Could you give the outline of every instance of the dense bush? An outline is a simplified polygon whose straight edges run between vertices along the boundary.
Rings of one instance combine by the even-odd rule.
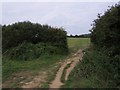
[[[92,35],[91,36],[91,40],[93,44],[94,42],[94,45],[107,49],[108,49],[108,54],[112,56],[119,55],[120,53],[120,6],[119,4],[115,4],[117,5],[111,7],[111,8],[107,10],[103,16],[100,16],[100,14],[98,14],[98,20],[97,18],[94,22],[93,27],[91,31]]]
[[[93,45],[91,45],[90,49],[86,50],[82,62],[79,64],[80,66],[77,72],[81,79],[81,75],[85,80],[87,79],[91,81],[91,83],[94,83],[92,87],[101,87],[106,88],[104,87],[109,87],[116,88],[114,87],[120,88],[120,6],[119,4],[115,4],[117,5],[113,6],[104,13],[104,15],[100,16],[102,15],[98,14],[98,19],[95,20],[93,26],[92,30],[91,31],[91,41]],[[96,82],[98,83],[95,83]]]
[[[2,36],[3,36],[2,40],[3,52],[10,48],[15,47],[23,43],[23,42],[27,42],[35,44],[42,42],[43,43],[51,43],[51,45],[53,45],[59,48],[60,48],[66,52],[68,51],[67,45],[67,41],[66,30],[65,32],[63,28],[54,28],[50,26],[46,25],[43,25],[36,23],[35,24],[28,21],[29,22],[20,22],[10,25],[6,25],[8,26],[4,25],[2,27]]]
[[[87,78],[85,79],[90,79],[91,77],[95,79],[90,81],[92,82],[90,83],[98,82],[97,84],[93,84],[97,86],[95,87],[107,88],[105,87],[110,87],[114,88],[116,87],[120,87],[120,77],[119,73],[120,65],[119,67],[120,61],[120,56],[119,56],[116,58],[112,58],[107,55],[106,52],[104,52],[101,48],[101,50],[97,48],[91,48],[90,50],[86,50],[86,54],[84,55],[83,60],[80,64],[79,69],[80,67],[79,73],[81,76]]]
[[[55,54],[67,54],[68,51],[66,31],[65,32],[63,28],[54,28],[50,26],[46,25],[42,25],[37,23],[35,24],[28,21],[29,22],[20,22],[10,25],[5,26],[7,25],[2,26],[2,36],[3,36],[2,40],[3,58],[7,57],[8,58],[18,60],[29,60],[33,59],[38,58],[43,55],[48,54],[52,55]]]

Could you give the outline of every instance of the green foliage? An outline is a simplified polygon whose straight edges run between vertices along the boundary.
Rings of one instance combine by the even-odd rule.
[[[92,30],[91,31],[91,39],[94,48],[91,47],[91,49],[86,51],[86,53],[83,58],[82,63],[81,61],[79,73],[83,76],[80,77],[88,78],[93,77],[95,78],[95,81],[99,82],[99,87],[120,87],[120,77],[119,73],[120,68],[119,64],[120,64],[120,29],[120,5],[118,4],[116,4],[113,8],[113,6],[109,9],[107,10],[103,16],[100,16],[100,14],[98,14],[98,19],[95,20],[93,26]],[[94,80],[91,80],[92,83]]]
[[[37,23],[35,24],[28,21],[29,22],[19,22],[11,25],[5,26],[7,25],[2,26],[2,33],[3,35],[2,42],[3,48],[2,46],[3,52],[3,58],[7,57],[8,58],[14,60],[30,60],[35,59],[41,57],[41,56],[46,54],[50,55],[63,54],[67,54],[68,50],[67,42],[67,38],[66,33],[63,28],[54,28],[50,26],[46,25],[42,25]]]
[[[111,7],[111,8],[107,10],[103,16],[100,16],[100,14],[98,14],[98,19],[95,20],[93,26],[92,30],[91,31],[91,40],[93,44],[94,42],[94,45],[107,49],[110,49],[107,51],[109,51],[112,53],[108,53],[112,55],[113,53],[113,56],[116,55],[120,54],[120,41],[119,43],[120,39],[120,12],[119,14],[120,10],[120,6],[119,4],[115,4],[117,5]]]
[[[119,82],[120,84],[119,79],[120,77],[119,74],[120,65],[119,67],[120,61],[120,57],[119,55],[118,59],[114,58],[109,58],[111,57],[107,56],[105,52],[96,48],[95,50],[95,48],[92,50],[93,49],[86,51],[86,53],[83,58],[83,60],[80,65],[80,68],[79,73],[83,76],[81,77],[85,77],[88,78],[92,76],[97,77],[96,81],[98,81],[101,87],[120,87]]]
[[[70,76],[68,81],[67,82],[64,87],[69,87],[76,88],[74,87],[85,88],[120,88],[120,12],[120,5],[118,4],[116,4],[116,5],[107,10],[103,16],[100,16],[100,14],[98,14],[98,19],[95,20],[91,32],[91,41],[93,45],[89,49],[85,50],[85,54],[83,57],[83,59],[73,71]]]
[[[96,82],[93,82],[93,78],[88,78],[87,79],[81,76],[81,73],[79,71],[80,67],[80,63],[78,63],[75,67],[70,74],[68,79],[62,87],[63,88],[89,88],[98,87],[97,84],[98,86],[98,81],[96,85]],[[92,79],[92,81],[90,80]]]
[[[35,59],[41,57],[41,56],[46,54],[50,55],[65,54],[60,48],[50,45],[52,44],[46,43],[40,43],[36,44],[28,43],[25,42],[23,43],[18,46],[11,48],[2,54],[4,55],[2,56],[12,59],[16,60],[14,59],[19,60],[30,60]]]
[[[66,52],[68,51],[67,42],[67,38],[66,33],[63,28],[54,28],[50,26],[46,25],[42,25],[37,23],[35,24],[28,21],[29,22],[19,22],[11,25],[7,25],[6,27],[6,25],[2,26],[2,31],[3,39],[2,37],[3,41],[2,39],[3,43],[2,41],[3,47],[3,52],[10,48],[15,47],[23,43],[24,42],[29,42],[33,44],[36,44],[41,42],[44,43],[51,43],[51,45],[53,45],[59,48],[60,48]]]
[[[98,48],[99,52],[100,52],[99,55],[94,55],[97,56],[97,62],[99,62],[98,66],[102,69],[99,70],[99,68],[97,69],[103,73],[104,73],[102,77],[103,79],[104,77],[105,82],[109,84],[107,85],[113,86],[120,87],[119,80],[120,82],[120,77],[119,72],[120,68],[119,64],[120,64],[120,34],[120,4],[115,4],[117,5],[113,6],[108,10],[107,10],[103,16],[98,15],[98,19],[95,20],[93,26],[92,31],[91,40],[95,47]],[[99,76],[101,76],[99,72],[98,75]],[[102,58],[98,56],[100,56],[101,54]],[[107,78],[108,80],[108,81],[106,80]],[[112,84],[109,83],[111,82]],[[95,60],[94,61],[95,63]]]
[[[69,77],[69,79],[66,83],[65,81],[65,85],[62,86],[65,88],[120,88],[120,82],[119,78],[120,78],[119,72],[120,66],[119,67],[120,61],[120,56],[118,57],[119,59],[111,58],[105,54],[107,53],[102,51],[104,50],[100,50],[96,48],[93,48],[85,50],[85,54],[82,61],[78,63],[76,67],[72,71]],[[118,62],[116,66],[115,60],[116,61]]]

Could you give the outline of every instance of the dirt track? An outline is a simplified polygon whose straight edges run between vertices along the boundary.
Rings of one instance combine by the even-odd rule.
[[[61,64],[61,66],[58,71],[56,75],[54,80],[53,80],[49,86],[49,88],[59,88],[63,85],[65,84],[61,82],[61,77],[65,68],[67,65],[68,63],[69,65],[70,66],[66,69],[65,78],[64,76],[65,81],[68,80],[68,77],[70,73],[73,69],[75,66],[78,61],[79,63],[79,60],[81,60],[83,55],[82,50],[84,49],[79,49],[81,50],[77,50],[79,51],[71,55],[65,60],[63,61],[65,62],[60,62]],[[47,76],[45,71],[41,71],[37,76],[29,76],[32,74],[28,72],[21,72],[17,74],[16,75],[16,76],[13,80],[6,82],[6,85],[10,83],[12,83],[18,80],[17,79],[16,77],[20,77],[20,79],[28,78],[28,80],[30,79],[30,81],[29,81],[22,80],[19,84],[19,86],[20,84],[22,88],[39,88],[42,84],[42,83],[46,82],[46,78]],[[4,84],[3,87],[6,87]],[[23,77],[26,76],[28,77]]]
[[[70,73],[73,69],[75,66],[78,61],[79,63],[79,60],[81,60],[83,56],[82,49],[80,49],[80,50],[67,59],[66,58],[65,62],[63,62],[60,68],[57,73],[55,78],[51,83],[49,86],[51,86],[48,88],[59,88],[63,85],[65,84],[61,82],[61,77],[65,67],[66,67],[67,64],[70,64],[70,67],[66,70],[65,79],[66,80],[68,80],[68,77]]]

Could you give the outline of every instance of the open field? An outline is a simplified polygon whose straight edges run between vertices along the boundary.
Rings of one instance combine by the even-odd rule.
[[[48,87],[48,84],[53,80],[56,73],[60,65],[60,62],[63,62],[65,58],[66,58],[70,55],[45,55],[37,59],[28,61],[22,61],[12,60],[8,60],[4,58],[3,61],[3,87],[20,87],[24,84],[26,84],[26,83],[31,81],[36,76],[40,74],[38,73],[46,72],[46,75],[43,75],[43,76],[47,76],[45,78],[45,80],[42,85],[39,85],[39,87]],[[75,52],[79,49],[88,45],[89,45],[90,41],[90,39],[86,38],[68,38],[68,46],[71,53]],[[52,72],[52,74],[48,74],[48,73]],[[42,73],[41,75],[42,76]],[[19,78],[20,77],[22,78]]]
[[[70,52],[75,52],[81,48],[83,48],[89,45],[90,43],[90,38],[68,38],[68,45]]]

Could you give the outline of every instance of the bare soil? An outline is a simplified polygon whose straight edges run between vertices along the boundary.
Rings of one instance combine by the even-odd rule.
[[[7,88],[5,87],[9,88],[13,87],[11,88],[15,87],[14,88],[18,87],[25,88],[36,88],[42,84],[44,81],[45,83],[46,73],[47,72],[42,71],[37,74],[34,73],[29,71],[24,71],[17,73],[13,75],[13,76],[10,80],[6,81],[2,84],[2,88]]]
[[[46,72],[41,72],[43,73],[39,73],[39,75],[35,76],[32,80],[32,81],[25,83],[24,84],[22,87],[23,88],[38,88],[42,85],[41,84],[45,82],[46,74]]]
[[[79,52],[77,52],[67,59],[66,58],[65,62],[62,63],[60,68],[57,73],[55,78],[51,83],[49,86],[51,88],[59,88],[63,85],[65,84],[61,82],[61,77],[64,70],[67,64],[70,64],[70,67],[66,70],[65,79],[66,80],[68,80],[68,77],[71,72],[74,68],[77,62],[79,62],[79,60],[82,60],[83,55],[82,51],[84,50],[81,49],[79,50],[77,51]]]

